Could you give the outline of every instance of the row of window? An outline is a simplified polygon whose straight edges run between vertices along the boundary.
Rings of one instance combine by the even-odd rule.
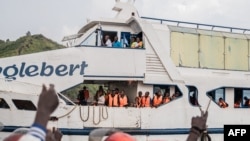
[[[36,111],[36,106],[31,102],[33,101],[26,100],[22,100],[12,99],[12,100],[14,104],[17,108],[17,109],[22,110],[27,110]],[[6,101],[2,98],[0,98],[0,108],[10,109],[8,108],[10,108]]]
[[[234,88],[234,103],[227,103],[227,102],[225,98],[226,94],[225,93],[225,88],[220,88],[207,92],[207,96],[211,98],[212,101],[222,108],[227,108],[230,104],[235,105],[232,107],[237,108],[250,108],[250,89],[242,88]],[[187,86],[189,90],[189,94],[188,95],[190,104],[194,106],[199,106],[200,105],[198,101],[198,91],[196,87],[192,86]],[[157,85],[155,86],[154,87],[154,91],[158,90],[160,89],[162,93],[170,93],[170,86],[162,85]],[[174,93],[176,92],[180,92],[180,96],[182,96],[182,94],[179,90],[177,86],[175,86],[174,89]]]
[[[120,34],[116,31],[100,31],[98,30],[89,35],[81,44],[81,45],[86,46],[106,46],[102,44],[104,43],[105,44],[106,42],[105,37],[107,34],[112,44],[114,41],[115,37],[118,37],[119,45],[120,47],[125,48],[137,48],[137,47],[133,47],[136,46],[133,44],[137,43],[136,38],[140,39],[141,43],[139,44],[141,44],[139,48],[143,48],[142,37],[142,32],[141,32],[137,34],[132,34],[129,32],[120,32]]]
[[[234,88],[234,103],[230,103],[228,104],[225,100],[225,88],[218,88],[220,89],[213,90],[207,93],[207,96],[212,98],[211,99],[222,108],[224,108],[228,107],[229,104],[233,104],[235,108],[250,108],[250,89],[236,88]],[[36,110],[36,106],[31,102],[33,101],[26,100],[12,99],[13,102],[17,109],[22,110],[29,110],[34,111]],[[192,86],[188,86],[189,92],[189,102],[194,106],[199,106],[198,99],[198,91],[196,87]],[[155,85],[154,88],[154,92],[159,91],[163,94],[169,93],[170,95],[170,86],[162,85]],[[7,103],[3,98],[0,98],[0,108],[9,109],[10,107]],[[180,95],[177,97],[181,97],[183,95],[176,85],[173,90],[174,90],[174,93],[178,92]],[[67,101],[65,98],[60,95],[59,94],[60,99],[62,99],[68,105],[72,105],[72,103]],[[225,102],[223,103],[227,105],[225,106],[221,105],[221,102]]]

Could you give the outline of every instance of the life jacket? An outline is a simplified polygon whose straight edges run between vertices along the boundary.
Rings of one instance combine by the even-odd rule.
[[[142,107],[150,107],[150,97],[149,96],[147,97],[143,96],[142,99],[141,104],[142,102]]]
[[[172,100],[168,97],[164,97],[166,98],[163,98],[162,103],[164,104],[170,102]]]
[[[153,106],[159,106],[162,102],[162,96],[159,97],[155,96],[154,97],[153,102]]]
[[[125,94],[122,98],[120,94],[119,99],[119,106],[122,107],[123,107],[128,104],[128,100],[126,95]]]
[[[118,95],[116,94],[115,93],[114,98],[110,93],[108,100],[109,101],[108,104],[109,107],[118,107]]]

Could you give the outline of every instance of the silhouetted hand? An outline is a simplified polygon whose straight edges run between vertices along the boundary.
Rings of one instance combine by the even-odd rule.
[[[39,97],[38,104],[37,112],[36,115],[34,123],[40,124],[42,126],[46,128],[50,115],[56,109],[59,104],[59,100],[54,88],[54,85],[52,84],[50,84],[49,88],[45,88],[47,87],[44,85],[42,87],[42,91]]]
[[[204,113],[205,112],[201,112],[201,116],[197,116],[192,118],[191,125],[193,127],[198,127],[198,129],[203,130],[207,129],[206,128],[206,123],[208,115],[208,112]]]
[[[46,139],[46,141],[61,141],[63,135],[59,129],[57,129],[53,128],[52,132],[51,130],[47,130]]]
[[[41,94],[40,95],[38,103],[38,108],[39,110],[43,110],[45,112],[50,115],[55,110],[59,104],[59,100],[54,88],[54,86],[55,85],[51,84],[50,83],[49,88],[45,88],[47,87],[44,85],[43,85]]]

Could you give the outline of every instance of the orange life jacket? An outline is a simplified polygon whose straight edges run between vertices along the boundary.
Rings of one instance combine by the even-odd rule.
[[[142,107],[150,107],[150,97],[148,95],[147,99],[144,95],[142,98],[141,104],[142,102]]]
[[[109,107],[118,107],[118,95],[116,94],[115,93],[114,98],[110,93],[108,100],[109,101],[108,104]]]
[[[162,102],[162,96],[159,97],[155,96],[154,97],[153,102],[153,106],[159,106]]]
[[[163,102],[162,103],[164,104],[170,102],[172,100],[168,97],[164,97],[166,98],[163,98]]]
[[[119,103],[120,105],[118,106],[123,107],[128,104],[128,100],[126,95],[125,94],[122,98],[120,94],[119,99]]]

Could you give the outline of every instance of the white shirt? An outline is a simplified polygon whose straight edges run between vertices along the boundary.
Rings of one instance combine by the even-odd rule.
[[[105,44],[107,47],[112,47],[112,43],[110,39],[108,39]]]
[[[103,95],[99,97],[98,100],[98,104],[105,104],[105,99],[104,95]]]

